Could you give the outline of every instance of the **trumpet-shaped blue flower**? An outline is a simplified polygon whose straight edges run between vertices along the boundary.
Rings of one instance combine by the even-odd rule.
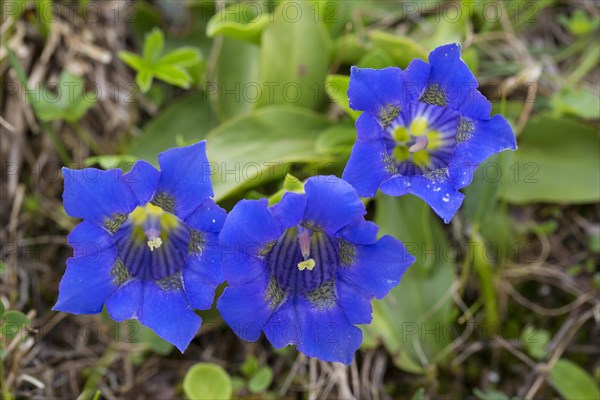
[[[183,351],[192,339],[200,326],[202,320],[192,309],[207,309],[211,307],[216,286],[223,281],[218,248],[218,236],[227,214],[212,200],[213,193],[204,141],[190,146],[169,150],[159,155],[160,172],[147,162],[139,160],[126,175],[119,168],[105,171],[91,168],[81,170],[63,169],[64,181],[63,201],[66,212],[71,216],[84,219],[67,238],[74,251],[74,256],[67,261],[67,268],[59,287],[59,298],[53,309],[76,314],[100,313],[104,304],[110,316],[117,321],[134,318]]]
[[[489,156],[507,149],[516,150],[516,141],[510,126],[504,117],[497,115],[490,118],[491,104],[477,89],[478,82],[460,57],[460,44],[449,44],[433,50],[429,56],[429,64],[419,59],[414,59],[405,70],[392,67],[379,70],[352,67],[348,94],[350,107],[363,112],[356,122],[357,138],[349,161],[342,177],[353,185],[362,197],[372,197],[379,188],[385,194],[398,196],[410,193],[424,199],[447,224],[461,205],[464,196],[458,191],[472,182],[474,169]]]
[[[220,235],[221,244],[227,249],[223,264],[223,272],[229,284],[216,304],[223,318],[242,339],[255,342],[263,331],[270,342],[277,348],[296,343],[298,350],[309,356],[323,360],[350,363],[362,340],[362,331],[354,325],[371,322],[371,301],[373,297],[382,298],[399,282],[405,270],[415,260],[399,241],[390,236],[384,236],[377,241],[378,226],[364,220],[365,209],[357,193],[347,182],[335,177],[318,176],[308,179],[305,185],[305,194],[286,193],[278,204],[269,207],[266,199],[240,201],[229,214]]]

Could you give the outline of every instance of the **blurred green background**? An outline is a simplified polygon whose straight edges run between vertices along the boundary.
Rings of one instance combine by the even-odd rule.
[[[0,64],[2,86],[0,223],[1,265],[0,349],[3,398],[254,398],[493,399],[532,398],[599,399],[600,309],[600,142],[599,2],[589,1],[466,1],[165,1],[15,0],[2,2]],[[478,169],[461,210],[450,225],[444,225],[420,199],[379,197],[368,202],[369,217],[380,225],[382,234],[393,234],[418,258],[395,289],[383,300],[374,302],[373,324],[363,327],[365,340],[351,367],[308,359],[291,347],[275,351],[264,338],[255,343],[240,342],[213,310],[202,313],[205,324],[184,355],[135,322],[116,324],[106,316],[73,316],[51,311],[70,250],[64,237],[77,224],[62,209],[60,167],[129,168],[137,158],[156,163],[158,152],[207,138],[217,202],[229,210],[238,199],[268,197],[282,189],[286,173],[302,179],[318,174],[341,174],[355,139],[354,121],[358,114],[348,108],[346,93],[350,66],[381,68],[391,66],[406,67],[413,58],[425,59],[433,47],[457,41],[463,44],[463,58],[480,81],[480,89],[493,104],[493,112],[505,115],[517,133],[518,151],[493,157]]]

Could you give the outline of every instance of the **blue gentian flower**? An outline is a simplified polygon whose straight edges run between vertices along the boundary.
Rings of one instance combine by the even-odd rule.
[[[59,287],[59,298],[53,309],[76,314],[91,314],[100,312],[105,304],[110,316],[117,321],[134,318],[183,351],[195,335],[201,324],[201,319],[192,309],[207,309],[211,307],[216,286],[223,282],[218,245],[218,236],[227,214],[213,201],[205,141],[187,147],[171,149],[159,155],[160,172],[147,162],[139,160],[126,175],[119,168],[105,171],[92,168],[80,170],[64,169],[64,208],[69,215],[84,220],[67,236],[75,255],[67,261],[67,268]]]
[[[229,214],[220,235],[221,244],[226,250],[223,263],[223,272],[229,284],[216,304],[223,318],[242,339],[255,342],[263,331],[270,342],[277,348],[296,343],[298,350],[309,356],[323,360],[350,363],[362,340],[362,331],[354,325],[371,322],[371,301],[373,297],[382,298],[399,282],[405,270],[415,260],[399,241],[390,236],[376,238],[378,226],[364,220],[365,208],[355,190],[347,182],[335,177],[318,176],[307,180],[304,194],[287,192],[277,205],[269,207],[267,199],[240,201]]]
[[[478,82],[460,57],[460,44],[449,44],[433,50],[429,56],[429,64],[419,59],[414,59],[405,70],[393,67],[377,70],[352,67],[348,92],[350,107],[363,112],[356,122],[357,139],[342,177],[353,185],[362,197],[373,197],[379,188],[385,194],[396,196],[411,193],[425,200],[447,224],[460,207],[464,196],[458,191],[471,183],[475,168],[488,157],[507,149],[516,150],[515,137],[509,124],[500,114],[490,118],[491,104],[477,89]]]

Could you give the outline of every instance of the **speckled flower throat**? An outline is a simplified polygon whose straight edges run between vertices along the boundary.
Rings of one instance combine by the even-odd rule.
[[[115,271],[116,279],[125,273],[137,278],[159,280],[178,273],[183,269],[193,235],[192,230],[176,216],[155,205],[149,203],[144,206],[136,207],[113,236],[118,250],[118,258],[115,269],[122,268],[127,270]]]
[[[386,139],[388,151],[392,156],[390,160],[392,164],[391,169],[397,168],[395,172],[409,175],[425,172],[447,167],[456,143],[460,117],[458,113],[446,107],[419,102],[415,102],[405,108],[385,129],[387,135]]]
[[[322,307],[332,302],[335,295],[333,282],[335,278],[336,271],[341,265],[340,252],[345,254],[349,251],[340,248],[340,241],[317,229],[312,229],[302,225],[298,225],[289,229],[275,242],[265,248],[265,261],[271,275],[270,291],[269,296],[275,297],[273,303],[277,303],[276,297],[284,297],[288,294],[302,294],[315,305]]]

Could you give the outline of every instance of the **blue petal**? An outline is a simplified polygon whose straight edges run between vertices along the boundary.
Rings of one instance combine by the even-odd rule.
[[[321,309],[316,308],[308,301],[300,296],[297,307],[300,324],[302,328],[300,341],[297,346],[298,350],[310,357],[315,357],[321,360],[331,362],[340,362],[346,365],[350,364],[362,341],[362,331],[349,322],[343,309],[336,304],[329,308]]]
[[[365,208],[354,188],[348,183],[334,176],[316,176],[308,179],[305,185],[305,190],[307,198],[307,205],[304,220],[323,228],[329,235],[334,235],[341,229],[355,222],[362,217],[366,212]]]
[[[405,101],[408,103],[412,102],[418,99],[424,88],[426,87],[431,68],[429,64],[422,60],[417,58],[412,61],[403,72],[405,92]]]
[[[438,84],[444,93],[449,107],[456,109],[463,107],[465,102],[470,101],[478,86],[478,82],[466,64],[461,58],[461,47],[459,43],[454,43],[438,47],[430,53],[429,58],[431,69],[429,79],[429,85]]]
[[[479,164],[492,155],[508,149],[512,150],[516,150],[516,140],[511,127],[506,119],[500,115],[496,115],[489,120],[479,121],[472,121],[474,129],[469,138],[464,141],[457,143],[453,159],[449,166],[450,177],[457,189],[463,188],[472,182],[474,170]]]
[[[221,267],[222,253],[218,241],[218,235],[215,233],[205,233],[205,246],[202,252],[190,254],[187,259],[186,265],[183,270],[183,280],[187,298],[189,303],[193,308],[202,310],[209,309],[213,303],[216,287],[224,280]]]
[[[473,89],[473,90],[469,92],[469,96],[466,101],[463,102],[459,105],[458,110],[462,115],[474,119],[489,119],[492,107],[490,101],[482,94],[477,90]]]
[[[259,200],[242,200],[238,202],[228,216],[219,237],[222,246],[225,253],[225,258],[223,262],[223,272],[226,280],[231,284],[236,284],[253,280],[264,270],[262,258],[259,253],[268,244],[278,239],[283,233],[285,229],[275,218],[268,209],[268,199]]]
[[[218,234],[214,232],[203,232],[203,243],[201,251],[197,252],[189,252],[186,262],[185,269],[190,269],[198,273],[205,275],[207,279],[209,279],[217,284],[222,283],[224,279],[221,266],[225,252],[218,239]]]
[[[264,327],[264,331],[265,335],[271,344],[276,348],[281,348],[287,345],[298,343],[300,339],[301,327],[299,323],[299,318],[296,312],[295,303],[295,299],[288,299],[282,303],[276,311],[272,315]]]
[[[353,66],[351,69],[349,86],[348,91],[349,105],[353,110],[367,111],[377,116],[381,109],[385,109],[388,105],[401,106],[403,99],[403,82],[401,69],[396,67],[390,67],[378,70],[367,68],[358,68]]]
[[[356,127],[358,134],[358,138],[354,145],[350,158],[343,172],[342,178],[351,184],[361,197],[373,197],[377,191],[381,183],[392,176],[386,163],[385,159],[387,155],[386,147],[382,137],[382,132],[378,123],[371,117],[367,114],[362,114],[356,122]],[[361,137],[379,137],[379,140],[361,139]],[[377,134],[367,133],[365,132],[378,132]]]
[[[186,147],[170,149],[158,155],[158,159],[161,169],[161,173],[156,193],[161,194],[163,193],[174,200],[175,204],[173,212],[180,218],[185,220],[189,214],[202,204],[206,199],[213,196],[213,192],[210,174],[211,168],[206,155],[206,142],[203,141]]]
[[[231,286],[226,288],[217,303],[217,307],[225,321],[240,338],[247,341],[256,341],[260,336],[262,330],[274,310],[270,308],[265,295],[268,283],[268,277],[264,274],[254,281],[237,286]]]
[[[372,296],[359,289],[354,285],[347,283],[343,280],[338,280],[336,283],[336,288],[341,307],[342,307],[349,321],[353,324],[369,324],[372,320],[372,308],[371,304]]]
[[[306,196],[303,194],[288,192],[283,195],[283,196],[280,202],[269,208],[271,212],[276,219],[280,221],[283,226],[287,228],[299,224],[304,215],[306,206]]]
[[[215,291],[218,284],[210,276],[191,269],[183,269],[183,278],[186,297],[191,307],[198,310],[206,310],[210,309],[213,303],[215,295]]]
[[[355,126],[357,133],[357,140],[366,141],[379,141],[384,139],[384,132],[380,125],[374,117],[369,114],[363,113],[358,118],[355,124]]]
[[[132,279],[123,285],[107,298],[106,307],[109,314],[112,319],[118,322],[120,322],[128,319],[139,318],[140,309],[142,305],[143,293],[143,282],[138,279]]]
[[[63,202],[65,210],[71,216],[84,219],[102,226],[106,219],[112,218],[114,214],[129,214],[136,206],[136,198],[122,178],[122,170],[116,169],[105,171],[93,168],[88,168],[81,170],[74,170],[63,167],[64,183]]]
[[[156,190],[160,175],[160,172],[149,163],[143,160],[139,160],[134,165],[130,171],[123,176],[123,180],[127,183],[136,197],[138,205],[144,205],[149,201]]]
[[[460,207],[465,196],[456,189],[454,183],[449,177],[430,179],[425,176],[411,176],[409,192],[423,199],[434,211],[439,216],[443,219],[445,223],[449,223]]]
[[[391,289],[399,283],[405,271],[415,260],[413,256],[409,254],[403,244],[393,237],[387,235],[380,238],[374,245],[357,246],[357,254],[355,262],[351,265],[340,268],[337,272],[339,278],[351,284],[367,293],[380,299],[384,297]]]
[[[143,300],[139,319],[141,323],[151,329],[159,336],[165,340],[173,344],[182,352],[186,349],[200,327],[202,319],[192,311],[188,304],[183,290],[162,290],[158,285],[151,281],[144,281]]]
[[[210,198],[204,201],[201,205],[191,212],[185,220],[186,224],[195,229],[205,232],[220,232],[226,219],[227,215],[226,211],[215,203],[214,199]]]
[[[105,250],[114,244],[112,239],[106,230],[93,223],[85,221],[80,222],[67,237],[68,242],[74,251],[74,257],[86,256],[91,257]]]
[[[411,182],[411,176],[395,175],[381,184],[381,191],[385,194],[391,196],[401,196],[409,193]]]
[[[379,227],[374,223],[370,221],[363,220],[359,220],[359,221],[341,230],[338,234],[338,236],[352,243],[359,244],[372,244],[376,242],[377,234]]]
[[[106,300],[113,292],[117,288],[113,283],[113,277],[111,273],[115,258],[115,252],[112,247],[103,252],[92,256],[86,256],[71,258],[67,259],[67,268],[59,286],[59,294],[57,302],[53,308],[54,310],[67,312],[75,314],[92,314],[100,312]]]
[[[266,268],[263,258],[255,255],[251,255],[246,252],[239,251],[225,246],[224,251],[225,253],[223,259],[222,267],[224,279],[231,285],[236,285],[255,280],[258,277],[263,274]]]

